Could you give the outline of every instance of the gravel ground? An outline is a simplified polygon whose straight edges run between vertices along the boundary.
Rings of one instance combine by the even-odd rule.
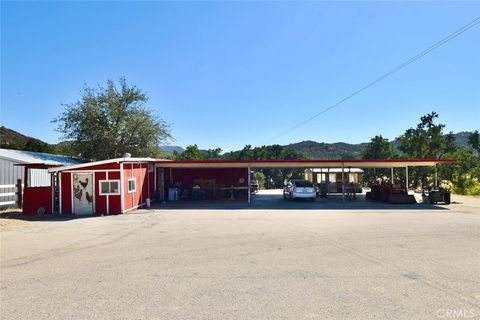
[[[454,319],[480,319],[480,198],[454,197],[456,203],[438,210],[420,206],[413,210],[327,210],[224,210],[140,210],[135,213],[118,216],[30,221],[21,224],[3,226],[1,230],[1,299],[0,314],[3,319]]]

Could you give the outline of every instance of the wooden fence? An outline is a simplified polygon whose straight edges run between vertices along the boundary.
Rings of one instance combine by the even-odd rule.
[[[11,207],[15,207],[22,208],[22,199],[23,185],[19,179],[16,184],[6,185],[0,185],[0,209]]]

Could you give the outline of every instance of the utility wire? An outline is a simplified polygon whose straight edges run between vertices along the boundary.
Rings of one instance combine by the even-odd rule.
[[[431,52],[441,46],[477,25],[480,23],[480,17],[476,18],[447,36],[421,52],[394,68],[389,71],[378,78],[345,97],[333,104],[323,109],[319,112],[310,117],[303,121],[293,126],[279,134],[270,139],[265,142],[268,143],[288,133],[293,131],[318,117],[319,116],[334,108],[372,86],[400,70]]]

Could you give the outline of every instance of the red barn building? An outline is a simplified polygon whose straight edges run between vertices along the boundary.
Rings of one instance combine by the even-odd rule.
[[[52,168],[48,171],[55,177],[56,184],[51,188],[58,193],[58,214],[69,213],[79,215],[104,214],[120,214],[144,206],[148,199],[153,199],[155,192],[155,183],[154,165],[151,158],[121,158],[108,160],[62,167]]]
[[[50,167],[51,185],[40,189],[33,187],[26,190],[30,196],[25,198],[24,213],[36,213],[40,212],[62,214],[88,215],[121,214],[145,206],[149,201],[158,200],[162,202],[169,200],[238,200],[250,202],[251,169],[272,168],[342,168],[342,178],[350,167],[373,168],[391,168],[393,182],[393,168],[404,168],[406,175],[405,185],[408,185],[408,166],[434,166],[439,163],[453,163],[452,159],[346,160],[244,160],[234,161],[228,160],[176,161],[146,158],[127,158],[122,158],[58,167]],[[345,191],[345,180],[343,177],[342,185]]]

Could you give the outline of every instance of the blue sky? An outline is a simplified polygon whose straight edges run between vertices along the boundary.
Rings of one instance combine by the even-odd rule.
[[[325,142],[365,142],[378,133],[391,140],[418,123],[420,116],[434,110],[440,114],[440,122],[446,124],[446,132],[480,129],[480,24],[373,87],[294,131],[275,140],[271,138],[348,95],[480,15],[480,2],[22,2],[1,2],[1,125],[52,143],[59,141],[60,136],[50,121],[63,110],[62,104],[77,101],[83,83],[92,86],[123,76],[146,92],[150,99],[148,106],[170,124],[176,145],[185,146],[196,143],[201,148],[221,147],[225,152],[248,144],[255,146],[274,143],[285,144],[306,140]]]

